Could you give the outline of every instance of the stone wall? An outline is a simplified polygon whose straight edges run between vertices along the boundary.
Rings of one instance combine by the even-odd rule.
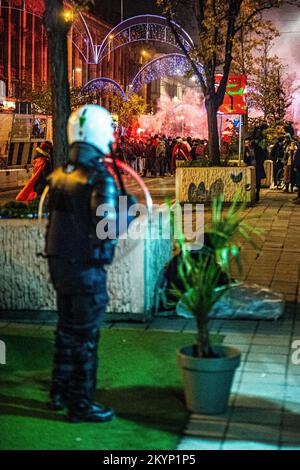
[[[221,192],[224,196],[224,202],[231,202],[238,191],[240,194],[240,201],[244,201],[250,203],[254,202],[255,194],[255,167],[180,167],[176,169],[176,198],[179,202],[184,203],[188,202],[201,203],[210,201],[212,197],[217,197]]]
[[[261,181],[261,185],[266,188],[271,186],[273,182],[273,161],[271,160],[267,160],[264,162],[264,166],[266,174],[266,178]],[[233,165],[234,166],[239,166],[240,163],[239,160],[229,160],[229,164]],[[243,162],[241,162],[241,166],[244,167],[247,165]]]
[[[49,281],[47,261],[43,258],[36,255],[43,252],[44,248],[45,221],[41,222],[29,220],[0,220],[0,242],[1,246],[0,259],[1,276],[0,287],[0,310],[56,310],[54,291]],[[160,238],[156,240],[119,240],[113,265],[108,268],[108,288],[110,296],[110,303],[107,311],[128,318],[144,318],[149,315],[153,305],[155,287],[160,271],[169,260],[172,253],[172,242]]]

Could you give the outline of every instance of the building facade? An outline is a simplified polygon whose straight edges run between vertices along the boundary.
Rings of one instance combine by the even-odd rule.
[[[42,0],[38,1],[28,0],[5,0],[0,2],[0,80],[5,90],[5,98],[11,98],[22,101],[32,90],[49,86],[50,82],[47,36],[43,19],[44,4]],[[68,35],[68,65],[70,86],[76,88],[81,87],[90,80],[100,77],[108,77],[116,81],[126,90],[136,70],[137,59],[136,52],[123,48],[107,55],[104,61],[97,64],[90,60],[88,48],[88,33],[92,37],[95,43],[100,44],[111,29],[111,25],[88,13],[84,13],[81,17],[75,18]]]
[[[42,90],[50,87],[50,71],[46,28],[43,21],[44,7],[44,0],[0,0],[0,103],[6,103],[11,104],[9,100],[22,101],[29,101],[32,90]],[[114,36],[110,39],[112,25],[90,13],[85,13],[74,16],[68,35],[68,70],[70,87],[77,89],[94,79],[102,77],[109,78],[117,82],[126,93],[132,81],[139,70],[146,64],[162,54],[169,53],[176,51],[175,45],[154,43],[150,40],[130,42],[126,47],[115,47]],[[155,113],[159,99],[165,96],[176,97],[181,100],[182,91],[186,86],[185,80],[181,77],[165,77],[161,79],[154,79],[139,91],[147,103],[149,112]],[[106,37],[108,45],[104,57],[100,60],[95,59],[95,45],[100,45]],[[110,109],[109,99],[104,95],[99,102]],[[66,2],[65,11],[73,14],[70,6]],[[139,34],[138,25],[135,34]]]

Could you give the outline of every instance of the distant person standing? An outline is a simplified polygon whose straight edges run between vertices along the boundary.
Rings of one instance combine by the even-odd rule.
[[[298,205],[300,205],[300,147],[298,142],[298,147],[294,157],[293,168],[294,166],[296,184],[298,189],[298,193],[297,196],[293,202]]]
[[[164,140],[160,139],[156,147],[156,170],[158,174],[159,172],[159,176],[164,177],[165,175],[165,171],[166,151],[166,145]]]
[[[41,138],[41,131],[39,122],[36,122],[33,127],[32,130],[32,137],[37,139]]]
[[[146,177],[147,177],[148,171],[152,174],[153,163],[152,152],[152,142],[151,138],[148,138],[146,142],[145,149],[145,163],[143,172],[143,176]]]
[[[256,189],[255,202],[259,202],[260,200],[261,181],[266,178],[266,174],[264,166],[264,162],[268,159],[268,151],[265,145],[265,140],[263,139],[259,141],[254,141],[253,145],[254,157],[254,162],[256,170]]]
[[[298,147],[296,141],[292,139],[291,135],[287,133],[286,140],[286,145],[284,155],[284,181],[285,187],[284,192],[289,192],[289,189],[291,185],[291,192],[293,192],[293,166],[294,160]]]
[[[270,157],[273,162],[273,175],[274,187],[277,187],[279,182],[278,179],[278,175],[279,171],[283,169],[284,151],[284,143],[285,139],[284,136],[280,136],[277,141],[273,147],[271,151]]]
[[[198,139],[196,140],[195,140],[190,154],[193,161],[194,160],[199,160],[204,157],[204,141],[199,139]]]
[[[255,166],[256,162],[255,161],[254,150],[252,146],[252,142],[248,139],[245,140],[244,159],[244,163],[248,166]]]
[[[53,151],[51,142],[47,142],[40,143],[40,146],[36,148],[35,155],[33,161],[33,176],[19,193],[16,198],[17,201],[27,203],[32,200],[36,199],[39,196],[41,196],[47,184],[47,176],[51,173],[52,169],[52,153]]]
[[[265,143],[263,139],[250,141],[249,139],[246,139],[245,144],[244,161],[247,166],[254,166],[256,171],[256,187],[255,202],[259,202],[260,200],[261,180],[267,177],[264,168],[264,162],[268,156],[268,152],[265,146]]]
[[[191,159],[189,151],[187,145],[184,143],[182,138],[178,138],[177,141],[176,145],[174,147],[172,155],[172,168],[174,172],[176,169],[176,161],[190,161]]]

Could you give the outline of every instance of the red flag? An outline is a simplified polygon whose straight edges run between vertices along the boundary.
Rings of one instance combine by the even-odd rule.
[[[34,191],[34,187],[41,173],[45,167],[46,165],[46,160],[47,159],[39,157],[41,158],[36,158],[34,161],[34,173],[32,177],[25,186],[19,193],[16,198],[16,200],[22,202],[27,203],[32,200],[33,200],[37,197],[37,193]]]

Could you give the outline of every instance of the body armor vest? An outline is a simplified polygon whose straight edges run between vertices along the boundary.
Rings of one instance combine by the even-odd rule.
[[[107,202],[107,192],[112,205],[117,208],[118,200],[118,191],[114,180],[102,163],[94,162],[98,168],[70,163],[63,167],[57,168],[51,175],[49,179],[50,190],[49,203],[50,216],[46,239],[46,252],[49,257],[69,260],[76,263],[99,264],[108,264],[112,262],[116,240],[99,240],[96,235],[95,208],[91,207],[92,192],[97,191],[98,196],[97,203]],[[103,188],[103,201],[101,201],[101,188]]]

